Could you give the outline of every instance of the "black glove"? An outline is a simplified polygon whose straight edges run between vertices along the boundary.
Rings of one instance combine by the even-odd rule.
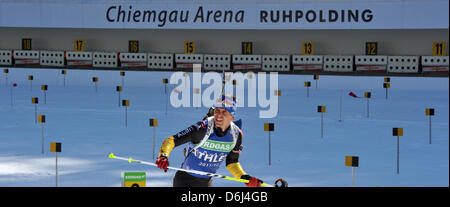
[[[247,175],[242,175],[240,179],[250,180],[249,181],[249,183],[244,183],[248,186],[246,187],[260,187],[263,182],[262,180],[256,178],[246,174]]]

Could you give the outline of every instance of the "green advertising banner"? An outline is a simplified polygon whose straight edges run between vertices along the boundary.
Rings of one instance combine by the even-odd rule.
[[[144,172],[122,172],[122,187],[146,187],[146,173]]]

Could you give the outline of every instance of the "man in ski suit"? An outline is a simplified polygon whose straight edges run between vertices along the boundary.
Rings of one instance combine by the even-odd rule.
[[[238,161],[240,152],[242,149],[242,130],[233,122],[236,111],[236,101],[232,98],[228,96],[221,96],[213,106],[214,112],[214,116],[209,117],[172,136],[167,138],[162,144],[156,164],[166,172],[168,169],[169,163],[168,158],[173,148],[189,142],[188,149],[185,154],[185,159],[181,167],[184,169],[215,173],[223,161],[226,161],[226,167],[231,174],[237,178],[249,180],[248,187],[259,187],[263,181],[249,175],[244,171]],[[177,171],[173,180],[173,187],[212,187],[212,177],[198,174],[181,171]]]

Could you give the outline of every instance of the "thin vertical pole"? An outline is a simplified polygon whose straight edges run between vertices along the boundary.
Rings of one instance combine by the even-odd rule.
[[[352,187],[354,187],[354,167],[352,167]]]
[[[122,86],[124,86],[124,76],[122,76]]]
[[[58,187],[58,152],[56,152],[56,169],[55,167],[56,175],[56,187]]]
[[[367,118],[369,118],[369,98],[367,98]]]
[[[155,158],[155,127],[153,127],[153,161]]]
[[[127,106],[125,106],[125,112],[126,110],[125,117],[125,125],[127,128]]]
[[[268,138],[269,144],[269,167],[271,164],[271,141],[270,130],[269,132],[269,140]]]
[[[307,97],[309,97],[309,87],[307,87]]]
[[[400,155],[399,151],[399,147],[400,141],[399,140],[399,136],[397,136],[397,174],[399,174],[399,153]]]
[[[6,74],[5,79],[5,86],[8,86],[8,74]]]
[[[386,101],[388,98],[388,88],[386,86]]]
[[[323,112],[321,112],[321,138],[323,138]]]
[[[11,108],[13,108],[13,87],[11,87],[10,92],[11,104]]]
[[[46,91],[44,89],[44,104],[46,104]]]
[[[431,116],[429,116],[429,144],[432,144],[432,138],[431,123]]]
[[[64,84],[64,88],[66,85],[66,78],[64,74],[63,78],[64,76],[64,83],[63,81]]]
[[[341,88],[340,95],[340,101],[339,110],[340,108],[339,113],[339,122],[343,121],[342,120],[342,90]]]
[[[165,86],[166,101],[165,114],[167,116],[168,100],[168,97],[166,85],[168,84],[164,84]]]
[[[37,123],[37,104],[35,104],[35,123]]]
[[[30,91],[32,91],[32,80],[30,80]]]
[[[42,131],[41,129],[42,140],[41,141],[42,147],[41,151],[42,149],[42,154],[44,154],[44,125],[42,122],[41,127]]]
[[[319,81],[315,80],[315,86],[316,86],[315,88],[317,91],[318,87],[318,82]]]
[[[118,101],[118,105],[120,108],[120,100],[121,92],[119,90]]]
[[[97,82],[95,82],[95,91],[97,92],[98,91],[97,86]]]

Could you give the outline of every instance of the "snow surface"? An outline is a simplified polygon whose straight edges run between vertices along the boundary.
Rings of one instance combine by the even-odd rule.
[[[239,161],[246,172],[271,184],[280,176],[289,182],[289,186],[306,187],[351,186],[351,167],[345,167],[345,156],[359,156],[359,167],[355,169],[355,186],[444,186],[449,187],[449,78],[392,77],[388,101],[382,87],[383,77],[320,76],[317,91],[311,75],[279,75],[279,88],[282,92],[278,117],[271,119],[259,119],[258,114],[260,108],[239,107],[237,117],[243,119],[244,147]],[[5,73],[0,73],[0,186],[55,186],[55,153],[50,152],[50,142],[62,142],[62,152],[58,154],[58,186],[121,186],[121,171],[147,171],[147,187],[171,186],[175,171],[164,172],[154,167],[107,159],[109,152],[124,157],[152,161],[153,147],[153,130],[148,123],[150,118],[157,118],[160,124],[156,129],[156,152],[164,139],[186,128],[201,119],[207,113],[207,108],[174,108],[170,106],[166,117],[165,112],[165,96],[162,78],[169,78],[172,72],[126,72],[125,83],[121,98],[130,100],[128,111],[128,128],[124,123],[125,109],[118,106],[118,96],[114,86],[122,84],[119,71],[67,70],[67,86],[63,87],[63,76],[56,69],[11,69],[8,75],[8,82],[19,84],[14,90],[14,108],[10,106],[10,86],[5,86]],[[34,106],[31,102],[31,97],[39,97],[38,113],[47,115],[47,121],[44,125],[45,153],[41,154],[41,124],[34,123]],[[396,137],[392,136],[392,127],[404,127],[404,136],[400,138],[400,174],[396,175]],[[275,122],[275,131],[271,133],[272,155],[272,165],[268,166],[268,133],[262,130],[265,122]],[[184,159],[181,145],[173,150],[169,159],[171,166],[179,167]],[[366,117],[366,99],[356,99],[346,95],[351,91],[362,97],[365,91],[373,92],[370,102],[370,117]],[[428,118],[425,114],[425,108],[435,108],[436,115],[432,117],[432,145],[428,143]],[[320,114],[316,112],[318,104],[327,106],[324,116],[324,138],[320,137]],[[241,183],[216,178],[214,182],[215,186],[246,186]],[[41,84],[48,84],[47,103],[43,104],[43,93],[40,89]],[[311,81],[310,97],[306,99],[306,89],[303,81]],[[342,122],[339,122],[339,98],[342,91]],[[99,76],[98,93],[91,81],[93,76]],[[31,92],[27,75],[34,75],[33,87]],[[218,173],[230,176],[223,163]]]

